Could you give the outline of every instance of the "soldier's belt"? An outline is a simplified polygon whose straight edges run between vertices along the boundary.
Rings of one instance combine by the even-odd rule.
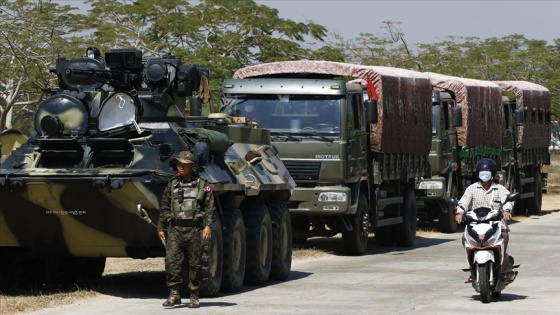
[[[199,222],[194,220],[184,220],[172,219],[173,225],[181,227],[197,227],[199,226]]]

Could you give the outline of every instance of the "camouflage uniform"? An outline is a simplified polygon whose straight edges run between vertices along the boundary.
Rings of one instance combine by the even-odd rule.
[[[166,286],[171,289],[170,299],[180,303],[179,287],[183,280],[181,276],[181,266],[186,255],[189,266],[189,287],[191,294],[191,302],[194,297],[198,303],[199,286],[201,281],[199,264],[203,249],[201,233],[202,229],[207,226],[212,227],[215,220],[215,210],[213,194],[209,185],[203,178],[194,178],[184,182],[179,176],[175,176],[170,179],[162,197],[161,208],[158,225],[158,231],[167,231],[165,264],[166,272]]]

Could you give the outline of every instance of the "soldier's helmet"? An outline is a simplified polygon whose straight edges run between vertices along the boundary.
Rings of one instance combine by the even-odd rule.
[[[172,163],[175,164],[178,162],[184,163],[187,164],[189,163],[194,164],[196,165],[195,158],[193,154],[189,151],[181,151],[179,155],[175,155],[172,160]]]

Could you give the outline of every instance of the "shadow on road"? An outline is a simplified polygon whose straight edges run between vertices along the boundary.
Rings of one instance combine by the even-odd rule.
[[[376,244],[375,236],[370,236],[368,240],[368,246],[364,255],[372,255],[395,252],[400,252],[426,247],[436,246],[447,242],[454,241],[453,235],[448,238],[430,238],[417,236],[412,247],[388,246],[383,246]],[[326,252],[338,256],[346,256],[341,238],[337,237],[320,237],[308,239],[305,244],[294,247],[296,249],[312,249]]]
[[[519,300],[524,300],[528,298],[529,298],[529,296],[513,294],[511,293],[502,293],[501,297],[497,298],[492,298],[492,302],[494,303],[507,302],[511,302]],[[476,294],[478,295],[474,295],[471,297],[473,300],[481,302],[481,300],[480,295]]]

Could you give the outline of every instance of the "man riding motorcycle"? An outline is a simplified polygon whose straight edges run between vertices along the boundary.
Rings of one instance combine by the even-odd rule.
[[[499,209],[501,202],[505,200],[506,196],[510,193],[504,186],[493,182],[492,179],[496,176],[497,170],[497,165],[492,159],[484,158],[479,161],[476,165],[476,169],[480,181],[472,184],[466,189],[464,194],[458,203],[457,212],[454,219],[460,224],[463,220],[463,215],[468,211],[479,208],[484,207],[492,209]],[[504,262],[502,265],[502,274],[507,274],[512,273],[513,257],[508,256],[509,229],[506,223],[506,221],[512,218],[513,202],[506,202],[503,206],[502,219],[500,223],[504,245]],[[466,282],[472,282],[471,277]],[[463,246],[465,242],[463,235]]]

